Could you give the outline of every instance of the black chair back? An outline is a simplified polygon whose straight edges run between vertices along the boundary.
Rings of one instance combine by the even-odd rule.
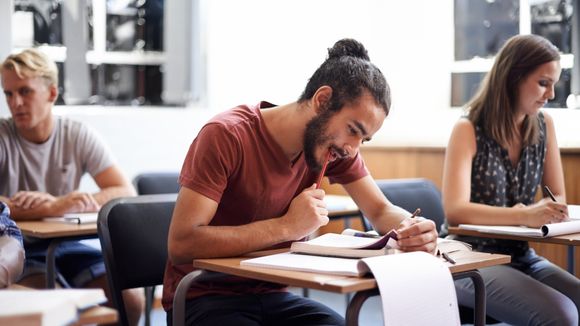
[[[178,193],[180,188],[178,181],[179,173],[177,172],[154,172],[150,173],[142,173],[136,176],[133,181],[138,194],[140,195],[163,194]]]
[[[419,178],[415,179],[389,179],[375,180],[378,186],[388,199],[394,204],[410,212],[414,212],[417,207],[421,209],[421,216],[428,218],[434,221],[439,232],[445,219],[440,192],[433,182],[427,179]]]
[[[163,279],[167,256],[167,245],[168,233],[177,195],[172,194],[168,195],[151,195],[116,199],[109,202],[100,210],[98,220],[98,232],[101,244],[114,306],[118,310],[120,322],[124,325],[128,325],[126,312],[122,296],[122,290],[134,288],[155,286],[163,283]]]

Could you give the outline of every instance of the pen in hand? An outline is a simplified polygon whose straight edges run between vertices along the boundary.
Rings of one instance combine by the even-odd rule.
[[[412,214],[410,217],[411,219],[416,217],[417,216],[421,213],[421,209],[419,208],[417,208]]]
[[[323,178],[329,161],[331,156],[331,152],[329,148],[328,151],[326,158],[316,182],[316,189],[319,189]]]
[[[551,191],[547,185],[546,186],[545,184],[544,189],[548,194],[549,196],[552,200],[552,201],[557,202],[557,201],[554,195]],[[564,213],[562,212],[564,211],[560,210],[561,213]]]

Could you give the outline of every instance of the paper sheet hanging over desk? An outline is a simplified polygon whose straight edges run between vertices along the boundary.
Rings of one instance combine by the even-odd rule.
[[[460,229],[471,230],[488,233],[506,234],[537,237],[549,237],[562,235],[576,233],[580,232],[580,220],[575,220],[557,223],[546,224],[539,228],[531,228],[523,226],[500,226],[484,225],[462,224],[458,225]]]
[[[450,270],[442,261],[425,252],[413,252],[402,254],[364,258],[358,264],[366,265],[375,277],[381,296],[384,325],[460,325],[460,321],[455,288]]]

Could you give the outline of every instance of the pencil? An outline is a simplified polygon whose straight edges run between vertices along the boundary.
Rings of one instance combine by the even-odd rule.
[[[328,149],[328,152],[324,163],[317,180],[316,185],[316,189],[319,189],[327,167],[328,163],[330,159],[331,153],[330,149]]]
[[[417,208],[410,217],[411,218],[413,218],[417,216],[421,213],[421,209],[419,208]]]

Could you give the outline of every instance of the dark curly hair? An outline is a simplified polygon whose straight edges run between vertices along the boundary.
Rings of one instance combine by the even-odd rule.
[[[331,87],[333,91],[332,96],[328,105],[328,110],[336,112],[340,111],[345,104],[355,102],[366,89],[373,97],[378,105],[382,107],[386,115],[388,115],[391,103],[391,96],[389,86],[383,74],[375,65],[371,63],[366,49],[361,43],[353,39],[343,39],[336,42],[332,48],[328,49],[328,57],[314,73],[308,82],[305,89],[297,101],[302,102],[311,99],[312,97],[319,88],[326,85]]]

